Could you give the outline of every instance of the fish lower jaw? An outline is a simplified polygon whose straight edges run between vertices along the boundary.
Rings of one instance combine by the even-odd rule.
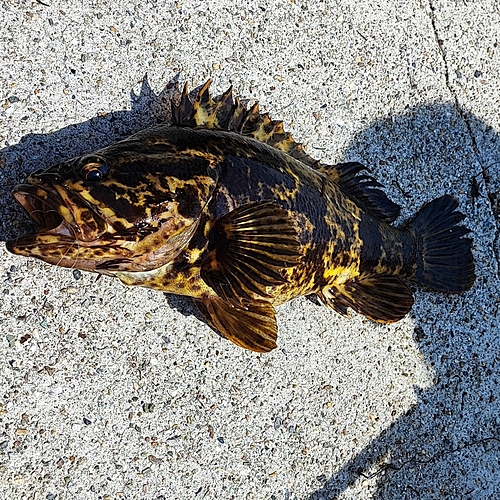
[[[163,289],[164,285],[159,277],[168,273],[172,266],[172,262],[156,269],[147,270],[125,271],[111,271],[109,274],[117,278],[126,285],[131,286],[142,286],[150,288],[154,288]],[[155,286],[156,283],[159,286]]]

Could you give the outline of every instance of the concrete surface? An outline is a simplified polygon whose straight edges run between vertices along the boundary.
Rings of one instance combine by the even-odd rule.
[[[499,100],[500,52],[500,3],[495,0],[445,0],[229,1],[103,1],[87,2],[6,0],[0,7],[0,148],[0,456],[0,498],[13,499],[415,499],[500,499],[499,280],[500,177]],[[403,206],[403,221],[425,202],[447,192],[458,197],[472,232],[478,279],[475,288],[462,296],[447,296],[417,288],[415,308],[407,318],[392,326],[377,325],[356,315],[348,320],[303,298],[279,308],[279,348],[267,356],[245,352],[219,337],[195,317],[190,301],[142,289],[127,288],[116,281],[58,268],[7,254],[2,241],[28,229],[30,223],[10,196],[12,186],[33,170],[109,143],[160,119],[176,81],[199,85],[211,76],[216,95],[232,84],[242,98],[257,98],[273,118],[281,118],[312,155],[325,161],[360,160],[370,167],[391,198]]]

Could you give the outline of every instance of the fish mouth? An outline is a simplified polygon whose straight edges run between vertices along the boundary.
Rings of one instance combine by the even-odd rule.
[[[77,233],[73,227],[74,219],[55,189],[49,186],[45,186],[29,184],[21,184],[15,187],[12,194],[16,200],[23,208],[37,226],[39,232],[26,235],[9,241],[15,241],[26,244],[31,240],[35,241],[37,234],[41,233],[53,235],[63,239],[67,238],[73,240],[76,238]]]
[[[128,267],[132,261],[130,249],[119,245],[122,240],[109,232],[112,227],[100,214],[77,193],[38,177],[30,176],[24,183],[16,186],[12,194],[37,226],[38,231],[6,241],[6,249],[15,254],[39,259],[50,264],[66,267],[99,272],[105,274]]]
[[[127,249],[116,246],[107,232],[110,226],[99,213],[75,192],[66,189],[60,184],[53,184],[48,180],[40,178],[42,174],[37,177],[32,175],[22,184],[16,186],[13,191],[13,196],[37,226],[37,231],[6,241],[6,249],[15,254],[39,259],[45,262],[59,266],[106,273],[111,269],[127,266],[130,261],[130,253]]]
[[[37,226],[37,231],[6,241],[6,248],[13,253],[42,258],[43,252],[56,248],[63,249],[68,247],[86,245],[91,246],[102,244],[99,240],[105,230],[104,220],[93,210],[62,187],[31,176],[22,184],[17,185],[12,192],[13,196]],[[85,225],[81,223],[82,213],[87,214]]]

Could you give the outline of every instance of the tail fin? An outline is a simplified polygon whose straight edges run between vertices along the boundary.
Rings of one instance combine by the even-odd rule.
[[[462,237],[471,231],[467,228],[457,224],[466,217],[460,212],[455,210],[458,206],[457,200],[451,196],[446,195],[423,206],[416,216],[406,226],[408,230],[414,234],[417,244],[416,270],[412,278],[424,285],[439,291],[453,293],[463,292],[471,288],[475,280],[474,263],[471,248],[471,239]]]

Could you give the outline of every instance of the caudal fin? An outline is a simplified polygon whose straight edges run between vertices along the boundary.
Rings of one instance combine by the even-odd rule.
[[[418,243],[417,250],[416,270],[412,278],[424,285],[439,291],[451,293],[458,293],[463,292],[471,288],[475,280],[474,262],[471,250],[471,239],[462,237],[471,231],[467,228],[457,224],[466,217],[456,209],[459,202],[448,194],[423,206],[414,219],[407,224],[407,229],[413,233]]]

